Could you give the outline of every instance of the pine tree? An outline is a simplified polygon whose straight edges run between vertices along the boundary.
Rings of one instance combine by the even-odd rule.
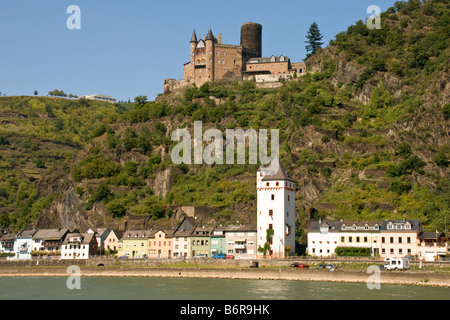
[[[316,51],[320,48],[323,43],[321,41],[323,37],[320,32],[319,28],[316,22],[313,22],[308,30],[306,38],[308,39],[308,40],[304,42],[309,44],[306,47],[306,51],[308,52],[307,57],[308,58],[312,55],[316,53]]]

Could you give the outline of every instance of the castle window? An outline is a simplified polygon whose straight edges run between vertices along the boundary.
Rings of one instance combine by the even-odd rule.
[[[225,64],[225,62],[226,61],[222,60],[222,64]]]
[[[275,199],[275,195],[273,193],[271,196],[271,200],[274,200]]]
[[[270,209],[269,212],[269,216],[272,217],[273,215],[273,210]]]
[[[266,186],[269,186],[271,184],[268,182],[266,182]]]
[[[276,186],[279,186],[279,182],[276,182]]]
[[[226,52],[224,50],[223,55],[224,56],[226,56]]]

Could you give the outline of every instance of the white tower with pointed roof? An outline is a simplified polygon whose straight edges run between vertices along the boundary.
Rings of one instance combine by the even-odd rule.
[[[295,182],[278,158],[274,158],[269,166],[265,167],[261,166],[257,172],[257,248],[264,248],[267,241],[267,230],[272,229],[273,234],[269,242],[270,248],[266,253],[266,258],[284,258],[288,246],[289,248],[289,255],[293,255],[295,251]],[[258,258],[263,258],[263,253],[258,251]]]

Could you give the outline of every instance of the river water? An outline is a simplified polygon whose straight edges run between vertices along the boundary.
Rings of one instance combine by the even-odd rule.
[[[167,278],[81,277],[78,282],[68,277],[5,277],[0,279],[0,300],[165,300],[299,300],[450,300],[450,288],[401,285],[386,285],[382,284],[380,289],[368,289],[367,284],[272,280],[203,279],[197,278]]]

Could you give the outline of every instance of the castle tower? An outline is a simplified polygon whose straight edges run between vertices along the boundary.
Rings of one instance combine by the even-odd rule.
[[[289,174],[278,158],[274,158],[269,166],[265,167],[261,166],[257,172],[257,247],[262,249],[267,241],[267,230],[271,229],[273,233],[269,242],[270,248],[266,254],[266,258],[285,258],[285,252],[289,246],[289,255],[295,254],[295,182]],[[262,258],[264,254],[258,251],[258,258]]]
[[[245,48],[249,50],[249,57],[262,57],[262,25],[257,23],[247,22],[242,25],[241,30],[241,41],[240,45]]]
[[[215,39],[212,32],[211,27],[210,27],[207,35],[205,39],[206,45],[206,52],[205,50],[206,55],[205,59],[206,65],[206,77],[205,82],[207,81],[211,82],[215,80],[214,75],[214,66],[215,68],[214,61],[214,47]]]
[[[195,61],[195,50],[198,42],[195,29],[194,28],[190,43],[190,49],[191,63],[194,63]]]

